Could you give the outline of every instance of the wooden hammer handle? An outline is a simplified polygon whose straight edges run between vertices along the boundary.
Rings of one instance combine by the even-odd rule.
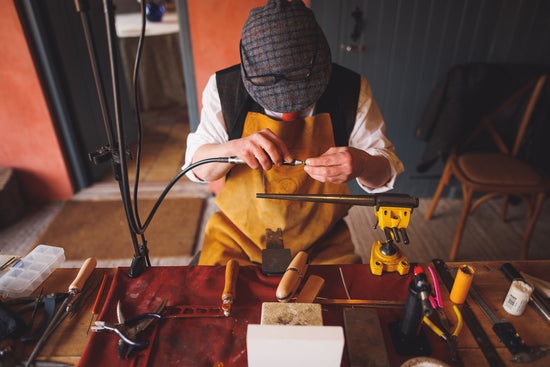
[[[281,302],[287,302],[293,295],[297,289],[301,281],[305,275],[307,268],[307,262],[308,256],[306,252],[300,250],[296,255],[289,265],[280,282],[277,289],[276,294],[277,300]]]
[[[226,265],[225,280],[225,284],[224,289],[222,295],[222,300],[225,300],[229,298],[233,300],[236,298],[236,286],[238,277],[239,269],[239,264],[237,260],[231,259]]]

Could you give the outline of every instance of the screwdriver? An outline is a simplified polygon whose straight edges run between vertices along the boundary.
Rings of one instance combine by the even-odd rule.
[[[95,315],[99,313],[98,307],[99,309],[99,303],[102,297],[103,292],[108,276],[107,274],[104,274],[103,279],[101,284],[95,301],[93,307],[90,322],[86,333],[87,335],[89,331]]]

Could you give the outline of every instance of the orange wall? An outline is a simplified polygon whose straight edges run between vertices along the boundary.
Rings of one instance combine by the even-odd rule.
[[[248,0],[230,1],[208,0],[188,0],[188,9],[195,76],[196,85],[199,107],[199,111],[202,105],[202,92],[210,76],[215,72],[226,67],[239,63],[239,51],[238,47],[242,28],[252,8],[265,5],[266,0]],[[304,1],[306,5],[310,2]]]
[[[74,192],[69,173],[52,120],[13,2],[6,0],[3,9],[3,17],[0,23],[0,99],[0,165],[15,168],[27,198],[33,201],[52,201],[69,199]],[[188,0],[188,8],[197,93],[200,109],[202,92],[210,75],[216,71],[239,62],[238,44],[242,28],[251,8],[264,5],[266,0],[248,0],[230,1],[208,0]]]
[[[27,198],[32,201],[51,201],[68,199],[74,194],[70,178],[49,112],[15,7],[12,1],[3,1],[2,11],[3,15],[0,24],[0,91],[0,165],[14,168]]]
[[[239,42],[243,26],[252,8],[265,5],[266,0],[248,0],[230,1],[208,0],[187,0],[191,43],[192,47],[196,89],[199,112],[202,107],[202,93],[210,76],[217,71],[240,62],[239,49]],[[217,194],[223,184],[223,178],[210,184],[210,189]],[[307,5],[310,1],[303,1]]]

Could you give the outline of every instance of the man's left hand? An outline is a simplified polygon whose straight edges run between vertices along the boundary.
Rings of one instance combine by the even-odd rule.
[[[353,179],[358,178],[361,183],[369,189],[373,189],[383,185],[389,180],[391,173],[391,169],[388,160],[382,156],[374,156],[362,150],[352,147],[331,147],[319,157],[309,158],[306,161],[305,171],[313,178],[321,182],[339,184],[346,183]]]
[[[306,161],[305,171],[313,178],[321,182],[338,183],[336,184],[345,183],[359,176],[364,169],[362,163],[365,159],[364,155],[368,153],[356,148],[350,147],[331,147],[319,157],[309,158]]]

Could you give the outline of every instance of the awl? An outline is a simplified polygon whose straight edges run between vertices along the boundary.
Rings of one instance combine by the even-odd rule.
[[[68,289],[68,295],[61,305],[38,341],[27,361],[25,366],[32,366],[41,349],[47,341],[49,337],[66,317],[69,313],[70,301],[81,291],[90,275],[96,267],[97,261],[95,258],[88,258],[83,264],[76,277],[70,285]]]

